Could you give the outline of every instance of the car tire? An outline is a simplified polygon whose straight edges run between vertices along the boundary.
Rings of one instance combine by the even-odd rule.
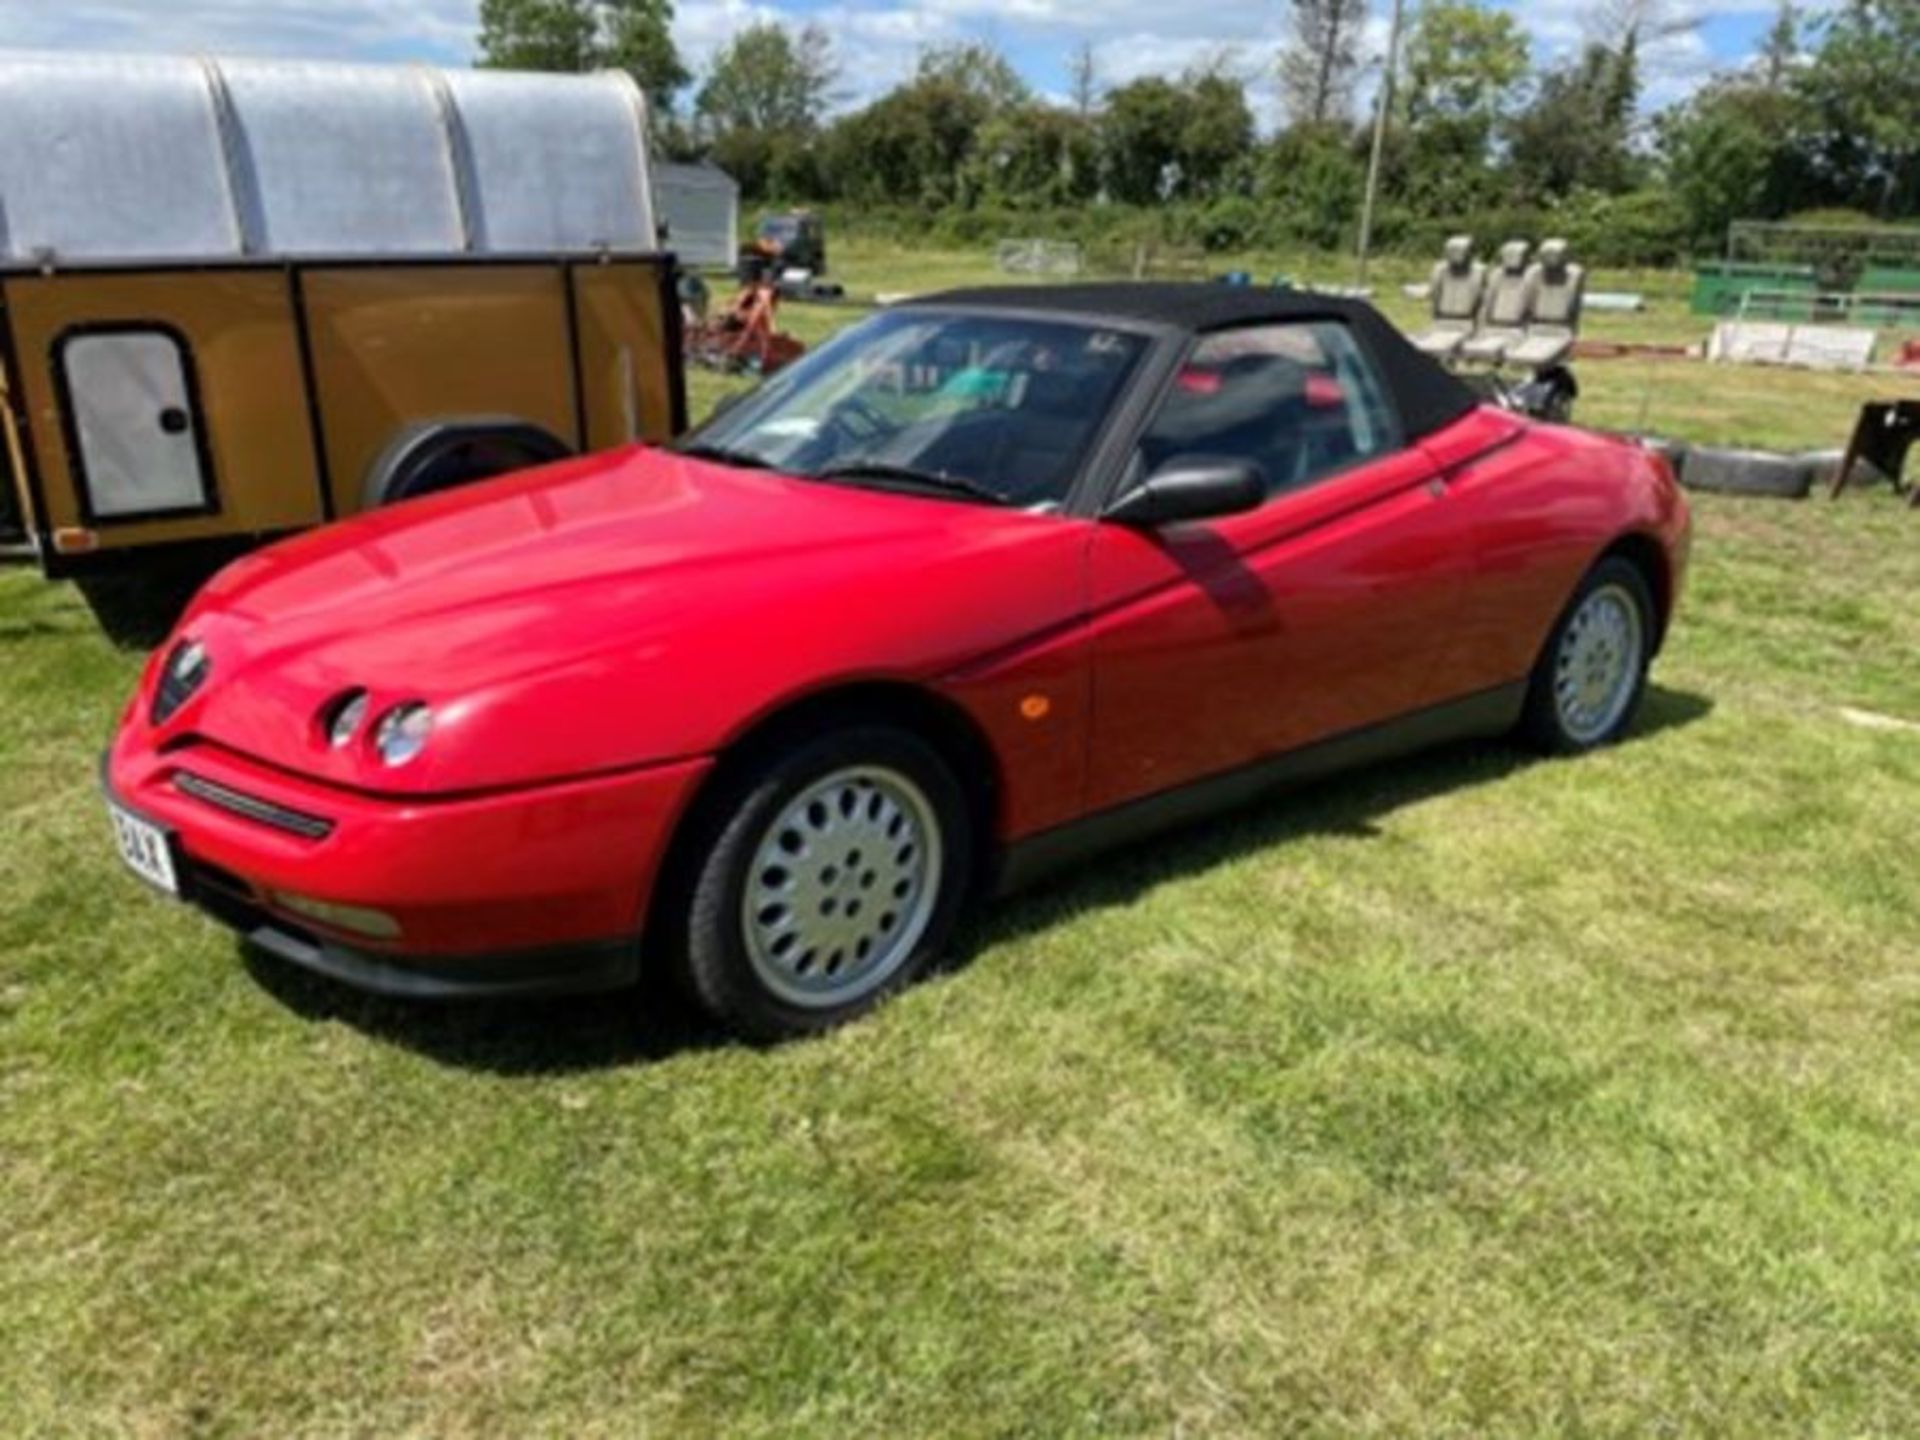
[[[744,1039],[770,1042],[819,1033],[864,1013],[923,973],[947,944],[966,898],[974,859],[971,813],[958,781],[937,750],[911,732],[881,724],[855,724],[753,756],[727,777],[695,818],[681,879],[684,898],[667,897],[667,955],[679,987],[701,1010]]]
[[[1621,556],[1608,556],[1588,572],[1552,630],[1532,672],[1518,733],[1531,746],[1547,754],[1576,755],[1615,742],[1629,729],[1644,694],[1658,622],[1651,590],[1642,568]]]
[[[1814,485],[1816,466],[1805,456],[1762,451],[1693,446],[1687,450],[1680,472],[1681,482],[1689,489],[1721,493],[1804,500]]]
[[[1811,468],[1813,484],[1817,487],[1830,488],[1837,482],[1847,451],[1843,449],[1831,448],[1820,450],[1801,452],[1799,458]],[[1852,470],[1848,477],[1848,488],[1862,488],[1892,485],[1892,478],[1865,456],[1856,456]]]

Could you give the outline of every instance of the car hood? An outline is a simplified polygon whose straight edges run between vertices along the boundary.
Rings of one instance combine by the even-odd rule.
[[[383,510],[264,549],[226,569],[198,597],[177,633],[202,640],[213,659],[209,680],[165,728],[355,788],[421,793],[466,792],[577,776],[715,750],[766,707],[836,679],[926,678],[1062,622],[1078,605],[1085,522],[931,498],[859,490],[709,464],[647,447],[540,469]],[[317,720],[331,699],[356,686],[370,691],[372,715],[412,698],[434,706],[434,732],[423,755],[403,767],[379,766],[362,743],[330,749]]]

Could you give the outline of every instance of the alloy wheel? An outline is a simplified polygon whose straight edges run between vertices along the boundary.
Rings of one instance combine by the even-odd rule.
[[[891,767],[865,765],[840,769],[803,787],[779,809],[756,845],[752,867],[742,891],[739,917],[748,957],[759,980],[778,998],[799,1008],[822,1009],[852,1004],[886,983],[913,954],[934,915],[943,866],[942,835],[933,805],[914,781]]]
[[[1632,701],[1644,661],[1644,620],[1635,598],[1623,585],[1607,582],[1588,594],[1565,627],[1554,663],[1553,694],[1556,716],[1569,737],[1581,745],[1597,743],[1618,725]]]

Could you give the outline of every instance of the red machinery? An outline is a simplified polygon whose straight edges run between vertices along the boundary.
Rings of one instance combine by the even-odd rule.
[[[779,292],[772,280],[756,279],[745,284],[726,308],[713,317],[700,319],[687,327],[686,351],[689,361],[727,373],[749,372],[764,375],[774,373],[805,353],[805,344],[777,328]]]

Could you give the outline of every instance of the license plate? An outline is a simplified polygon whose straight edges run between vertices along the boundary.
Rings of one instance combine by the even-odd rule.
[[[118,847],[124,861],[139,877],[168,894],[178,896],[179,888],[169,836],[163,829],[110,803],[108,808]]]

